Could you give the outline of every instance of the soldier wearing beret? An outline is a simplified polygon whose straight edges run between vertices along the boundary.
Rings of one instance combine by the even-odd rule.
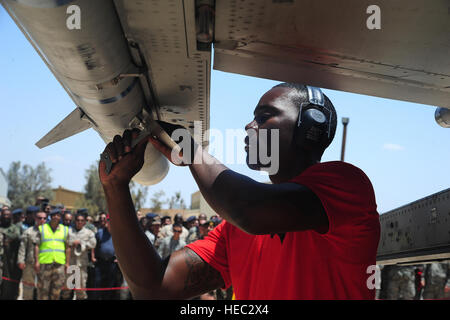
[[[22,300],[33,300],[35,283],[36,274],[34,267],[37,258],[35,255],[34,247],[38,237],[39,233],[39,226],[43,224],[46,221],[47,215],[45,212],[41,211],[35,213],[34,217],[35,221],[34,226],[30,227],[24,231],[21,237],[21,241],[18,254],[18,266],[22,271],[22,281],[23,289]],[[29,210],[32,211],[36,208],[39,210],[39,207],[34,207]]]
[[[38,212],[43,212],[39,206],[28,206],[25,213],[25,219],[22,225],[23,231],[24,231],[29,228],[34,226],[35,225],[35,221],[36,215]]]
[[[161,219],[158,215],[151,213],[150,213],[146,215],[147,221],[145,234],[146,234],[150,241],[155,247],[156,248],[158,248],[163,238],[160,233],[161,225]]]
[[[86,288],[88,272],[87,268],[90,261],[89,252],[96,247],[96,240],[94,232],[86,228],[86,219],[84,213],[77,213],[75,217],[75,227],[70,229],[69,228],[70,239],[69,243],[71,247],[70,265],[80,267],[80,275],[81,277],[80,282],[81,288]],[[75,292],[76,298],[78,300],[86,300],[87,296],[86,291],[81,290]],[[63,298],[67,299],[71,297],[71,291],[65,290],[62,294]]]
[[[3,264],[3,276],[13,280],[2,281],[1,288],[0,299],[5,300],[17,300],[19,289],[19,283],[22,271],[17,267],[17,257],[20,241],[21,232],[20,227],[12,223],[12,212],[8,209],[4,209],[0,219],[1,224],[0,231],[3,235],[3,254],[1,259]]]
[[[40,226],[35,248],[35,256],[38,257],[35,264],[35,270],[38,275],[38,300],[58,300],[60,296],[60,292],[64,285],[65,273],[69,265],[70,253],[70,248],[69,244],[70,238],[68,227],[60,224],[62,214],[60,209],[55,209],[50,212],[51,221]]]
[[[12,211],[12,224],[13,224],[19,227],[21,234],[22,234],[24,230],[23,227],[24,216],[24,212],[22,208],[20,208]]]

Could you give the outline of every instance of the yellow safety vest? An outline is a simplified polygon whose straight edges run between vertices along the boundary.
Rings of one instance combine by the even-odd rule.
[[[54,262],[61,264],[65,264],[66,262],[65,247],[66,249],[65,243],[67,238],[68,232],[68,227],[60,224],[54,233],[49,223],[46,223],[38,227],[39,228],[41,239],[39,250],[39,264],[50,264]]]

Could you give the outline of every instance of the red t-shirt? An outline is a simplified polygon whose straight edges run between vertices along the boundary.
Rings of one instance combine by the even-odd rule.
[[[367,280],[373,273],[367,273],[368,265],[376,265],[376,255],[380,234],[380,227],[373,188],[369,179],[359,168],[347,163],[335,161],[313,165],[291,181],[307,187],[315,193],[321,201],[328,216],[329,229],[324,235],[312,230],[308,231],[287,232],[282,243],[278,235],[251,235],[224,221],[212,231],[205,239],[191,243],[188,247],[197,253],[202,259],[220,272],[227,288],[231,283],[237,300],[259,299],[375,299],[375,289],[370,290],[367,285]]]

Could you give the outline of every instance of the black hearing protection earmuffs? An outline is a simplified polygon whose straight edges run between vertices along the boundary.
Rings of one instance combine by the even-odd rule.
[[[323,93],[318,87],[306,86],[307,92],[307,97],[308,101],[301,103],[299,113],[296,130],[295,131],[297,145],[309,150],[314,149],[324,149],[331,135],[331,131],[332,111],[325,107],[325,99]],[[324,112],[328,112],[328,122],[327,120],[327,116]]]

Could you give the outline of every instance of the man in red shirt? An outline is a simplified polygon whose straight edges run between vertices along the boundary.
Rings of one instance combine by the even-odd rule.
[[[186,299],[218,288],[232,285],[237,299],[375,299],[375,289],[368,285],[368,267],[375,264],[380,228],[373,187],[367,177],[360,169],[340,161],[320,163],[321,156],[334,137],[337,119],[333,105],[319,89],[301,85],[284,83],[276,86],[263,95],[254,111],[254,119],[246,127],[246,131],[256,133],[257,140],[246,137],[247,152],[256,145],[257,149],[267,147],[259,136],[260,129],[279,130],[279,169],[269,175],[272,184],[260,183],[230,170],[198,145],[194,147],[193,162],[189,167],[205,199],[225,220],[204,239],[197,241],[174,253],[163,262],[139,227],[128,186],[130,179],[141,169],[147,141],[151,143],[175,164],[181,163],[173,159],[169,148],[153,137],[138,144],[133,150],[130,146],[132,138],[138,136],[136,131],[125,131],[123,137],[118,136],[105,148],[113,162],[112,171],[107,175],[103,161],[99,165],[99,173],[104,189],[111,217],[111,232],[120,266],[135,299]],[[251,169],[264,170],[267,165],[259,158],[253,163],[248,155],[247,162]],[[165,129],[170,133],[176,126],[163,123]]]

